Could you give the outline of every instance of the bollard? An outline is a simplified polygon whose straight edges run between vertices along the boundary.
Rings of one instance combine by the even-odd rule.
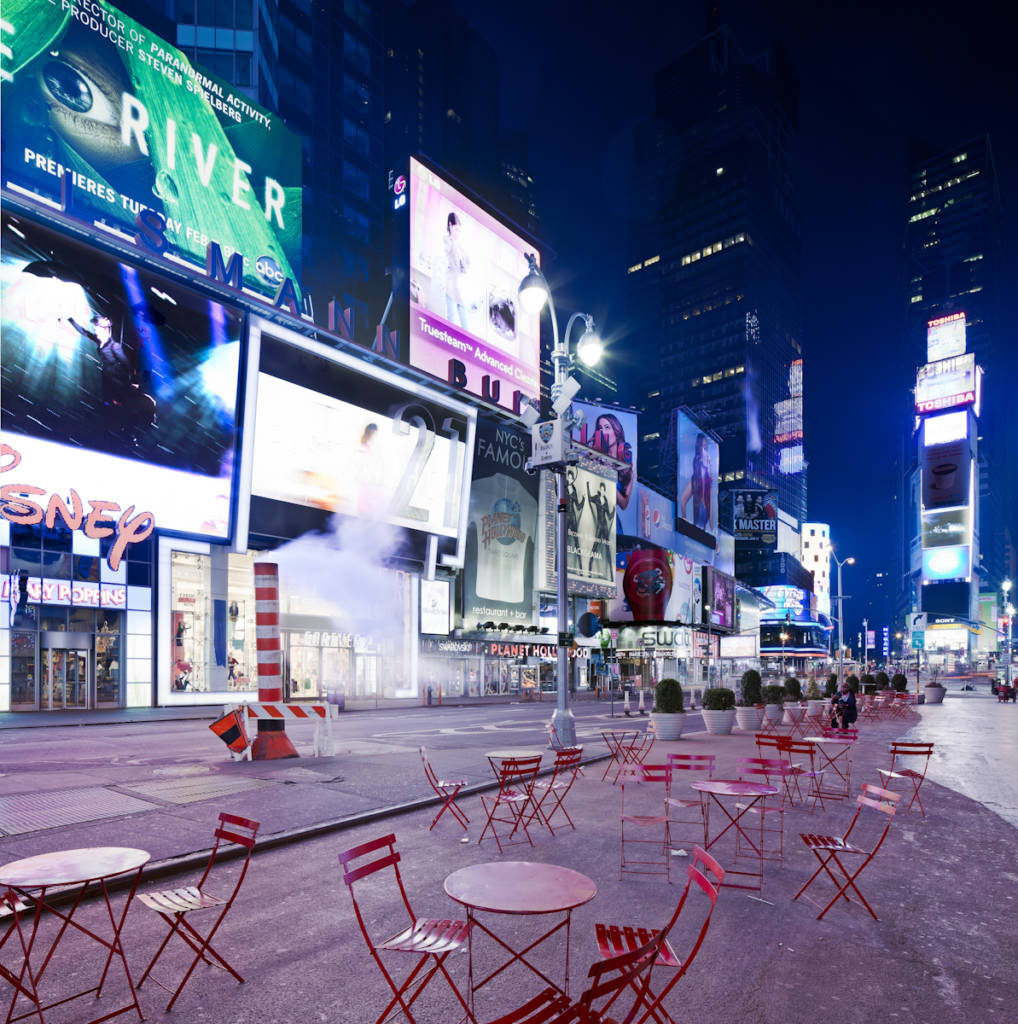
[[[638,709],[638,713],[641,715],[646,715],[644,700],[644,691],[641,687],[639,694]]]
[[[630,692],[628,689],[624,689],[624,712],[627,717],[631,716],[630,701]]]
[[[256,610],[256,635],[259,702],[282,702],[282,689],[279,611],[278,566],[273,563],[256,563],[254,567]],[[284,720],[259,719],[257,736],[252,746],[252,759],[278,759],[299,756],[286,734]]]

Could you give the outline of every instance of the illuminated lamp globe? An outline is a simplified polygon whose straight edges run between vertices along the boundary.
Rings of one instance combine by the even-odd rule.
[[[856,559],[853,557],[855,556],[851,556],[845,560],[845,564],[851,565],[855,565]]]
[[[583,364],[589,367],[597,365],[603,355],[603,344],[598,334],[592,327],[588,327],[584,332],[577,345],[577,354]]]
[[[540,314],[548,299],[549,293],[548,286],[543,274],[537,266],[535,262],[531,260],[530,269],[519,285],[518,293],[521,304],[525,312],[532,315]]]

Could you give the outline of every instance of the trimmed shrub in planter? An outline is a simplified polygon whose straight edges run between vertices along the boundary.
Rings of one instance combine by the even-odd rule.
[[[782,685],[772,684],[763,688],[762,692],[765,705],[765,714],[768,719],[774,722],[780,722],[783,716],[784,709],[783,705],[785,691]]]
[[[875,677],[876,683],[876,689],[881,690],[886,689],[891,684],[887,673],[881,670],[877,672]]]
[[[924,686],[925,704],[939,704],[943,702],[946,692],[946,688],[935,679],[930,683],[928,683]]]
[[[761,678],[759,672],[754,669],[750,669],[743,673],[741,680],[741,701],[744,706],[754,706],[762,703],[761,688]]]
[[[851,673],[846,679],[850,689],[853,693],[858,694],[860,687],[860,681],[858,677]]]
[[[825,685],[825,696],[829,699],[834,697],[838,691],[838,678],[836,674],[833,673],[829,675]]]
[[[877,680],[873,675],[867,673],[862,676],[861,680],[857,680],[857,685],[853,692],[860,693],[860,689],[864,692],[870,692],[875,693],[877,686]],[[849,678],[850,684],[853,677],[851,675]]]
[[[654,722],[658,740],[677,740],[681,735],[684,722],[683,693],[680,683],[675,678],[664,678],[655,685],[655,701],[650,718]]]
[[[733,690],[724,687],[708,688],[703,694],[703,710],[724,711],[735,708],[735,695]]]
[[[908,681],[906,676],[901,673],[896,673],[890,681],[890,685],[895,692],[906,692],[908,685]]]
[[[785,693],[791,700],[796,701],[801,700],[802,694],[802,689],[800,681],[795,677],[788,676],[784,682],[784,689]]]
[[[809,700],[818,701],[823,699],[819,686],[814,678],[812,678],[807,685],[804,694],[805,699]]]
[[[726,735],[730,734],[735,718],[735,695],[733,690],[723,687],[706,689],[703,695],[703,705],[701,713],[708,732],[714,735]]]

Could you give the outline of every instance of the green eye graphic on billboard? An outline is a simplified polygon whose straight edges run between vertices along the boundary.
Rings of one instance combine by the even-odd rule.
[[[235,251],[244,255],[245,285],[273,296],[282,278],[298,279],[301,238],[301,150],[299,140],[277,116],[254,104],[243,92],[193,66],[185,55],[103,0],[44,2],[37,0],[4,0],[0,78],[3,83],[3,182],[11,190],[65,203],[71,216],[135,239],[137,234],[149,247],[205,268],[208,241],[218,242],[227,258]],[[257,262],[275,273],[257,273]]]

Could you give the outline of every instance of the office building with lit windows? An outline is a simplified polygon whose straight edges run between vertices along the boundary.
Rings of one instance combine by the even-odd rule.
[[[654,77],[654,113],[636,129],[634,170],[630,182],[627,274],[631,320],[641,348],[625,397],[641,408],[640,472],[669,492],[675,484],[675,443],[669,435],[670,411],[681,406],[721,438],[719,476],[722,491],[751,486],[776,491],[780,509],[799,523],[806,517],[806,466],[803,431],[803,361],[799,294],[800,234],[792,191],[791,143],[796,129],[798,85],[793,69],[777,47],[747,59],[727,27],[717,27]]]
[[[987,136],[980,136],[946,150],[913,140],[910,144],[904,232],[907,267],[907,365],[901,369],[910,378],[917,368],[955,350],[937,349],[938,339],[957,333],[959,350],[971,353],[984,372],[975,443],[978,483],[977,520],[973,525],[977,544],[972,572],[977,588],[993,592],[1007,575],[1017,539],[1006,510],[1015,508],[1016,425],[1012,384],[1016,368],[1015,356],[1003,334],[1000,313],[1003,207],[991,142]],[[916,516],[905,516],[900,547],[902,586],[900,608],[918,608],[916,553],[921,547]],[[914,461],[905,463],[904,499],[919,485],[920,466]]]

